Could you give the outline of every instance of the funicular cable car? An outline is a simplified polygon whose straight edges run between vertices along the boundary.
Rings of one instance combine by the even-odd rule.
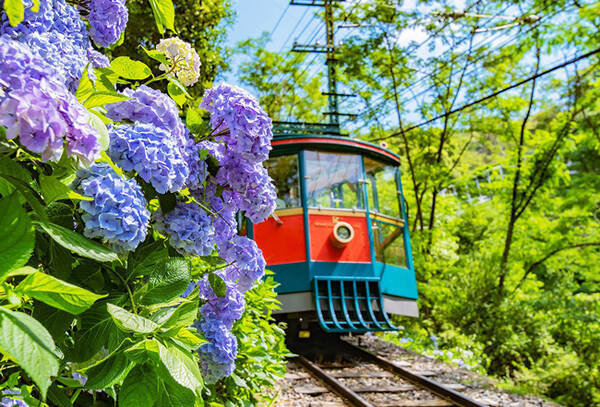
[[[388,314],[417,316],[417,290],[400,177],[400,159],[396,154],[378,145],[340,136],[326,124],[308,125],[300,133],[296,122],[293,133],[286,131],[285,123],[279,123],[274,130],[273,148],[266,166],[277,188],[277,208],[273,216],[264,222],[250,226],[248,232],[262,250],[269,269],[275,272],[275,280],[279,283],[278,298],[282,303],[281,314],[285,316],[291,330],[305,329],[312,320],[318,323],[323,331],[336,333],[396,330]]]

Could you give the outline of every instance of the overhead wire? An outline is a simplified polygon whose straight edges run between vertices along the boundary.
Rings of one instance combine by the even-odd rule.
[[[269,38],[273,38],[272,37],[279,25],[283,19],[283,18],[287,12],[290,6],[290,3],[288,3],[277,21],[275,25],[271,31],[269,35]]]
[[[279,51],[281,53],[286,46],[288,42],[292,37],[300,25],[309,10],[308,7],[307,7],[294,27],[291,31],[286,39],[283,43]]]
[[[380,141],[389,139],[418,128],[422,127],[435,121],[460,112],[468,108],[494,98],[513,89],[517,88],[529,82],[549,74],[557,70],[592,56],[596,54],[600,53],[600,47],[581,55],[576,56],[570,59],[543,71],[533,75],[527,78],[503,88],[476,100],[465,104],[459,107],[432,118],[411,126],[402,131],[393,133],[387,136],[375,139],[372,141]]]

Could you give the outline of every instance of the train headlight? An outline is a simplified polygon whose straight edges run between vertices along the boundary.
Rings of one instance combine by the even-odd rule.
[[[342,248],[346,246],[350,242],[351,242],[355,235],[353,227],[349,223],[345,222],[338,222],[333,226],[333,231],[330,237],[330,240],[333,246],[337,248]]]

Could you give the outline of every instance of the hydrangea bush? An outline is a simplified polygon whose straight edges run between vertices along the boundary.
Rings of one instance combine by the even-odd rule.
[[[0,406],[57,405],[200,406],[206,401],[243,405],[244,399],[216,396],[221,385],[256,389],[284,371],[280,365],[257,378],[249,371],[248,348],[270,324],[271,305],[260,312],[254,300],[252,314],[241,321],[249,291],[265,273],[265,260],[255,242],[238,234],[239,218],[261,223],[275,208],[275,189],[262,163],[269,156],[272,122],[252,96],[240,88],[223,83],[207,90],[202,101],[192,101],[184,87],[197,83],[201,61],[193,47],[175,37],[162,39],[154,48],[144,50],[158,63],[152,67],[124,56],[110,60],[99,47],[112,47],[120,41],[129,19],[125,0],[39,0],[5,0],[0,17],[0,242],[3,248],[0,260]],[[172,30],[170,1],[150,2],[160,31]],[[278,362],[284,356],[283,333],[275,330],[266,335],[277,349]]]

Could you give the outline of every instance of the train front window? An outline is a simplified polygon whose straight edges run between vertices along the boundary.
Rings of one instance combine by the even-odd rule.
[[[342,154],[312,151],[305,151],[305,166],[308,203],[310,207],[357,209],[364,209],[364,199],[360,183],[362,171],[361,156],[349,154]]]
[[[287,155],[268,159],[265,164],[269,174],[272,179],[277,190],[277,200],[276,198],[277,209],[292,208],[301,207],[300,189],[299,182],[299,164],[297,155]]]
[[[398,199],[399,195],[396,181],[398,168],[394,166],[387,165],[378,161],[364,157],[365,171],[368,181],[368,191],[369,207],[371,211],[377,213],[393,217],[398,219],[402,218]]]
[[[385,222],[373,221],[372,226],[374,240],[376,260],[379,262],[395,265],[407,268],[405,244],[404,243],[404,227],[391,224]]]

